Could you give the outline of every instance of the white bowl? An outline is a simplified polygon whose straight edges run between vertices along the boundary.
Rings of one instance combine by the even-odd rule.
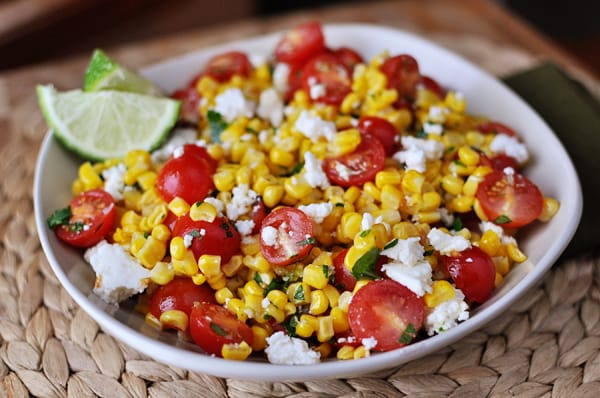
[[[536,223],[522,232],[519,237],[521,249],[529,256],[529,260],[512,270],[503,284],[485,304],[473,312],[471,318],[446,332],[394,351],[374,354],[364,359],[349,361],[327,360],[317,365],[305,366],[274,365],[258,359],[238,362],[205,355],[194,344],[182,342],[172,333],[158,331],[145,323],[144,316],[129,306],[114,307],[106,304],[92,293],[94,274],[80,252],[61,243],[46,226],[46,219],[55,209],[64,207],[71,197],[71,184],[76,175],[80,160],[62,148],[49,131],[42,145],[36,169],[34,195],[36,221],[42,246],[58,279],[73,298],[104,330],[137,350],[165,363],[221,377],[267,380],[302,380],[357,376],[396,366],[438,350],[471,333],[499,315],[540,280],[561,254],[572,237],[580,219],[582,200],[579,182],[571,160],[557,138],[541,118],[521,99],[495,78],[458,56],[426,40],[395,29],[369,25],[342,24],[325,26],[326,43],[332,47],[345,45],[357,49],[367,60],[387,49],[391,54],[410,53],[417,59],[422,72],[436,78],[442,85],[462,92],[467,100],[469,113],[486,115],[512,126],[519,132],[530,150],[533,159],[525,172],[546,194],[559,200],[561,204],[559,212],[549,223]],[[142,72],[168,92],[184,86],[210,57],[225,50],[240,49],[251,54],[269,55],[281,34],[276,33],[208,48],[149,67]]]

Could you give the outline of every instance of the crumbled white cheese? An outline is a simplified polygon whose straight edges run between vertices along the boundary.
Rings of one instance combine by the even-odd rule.
[[[418,148],[409,148],[396,152],[392,157],[399,162],[404,164],[407,170],[414,170],[418,171],[422,173],[426,171],[426,157],[424,151]]]
[[[511,236],[505,235],[503,228],[491,222],[487,221],[482,221],[479,225],[482,234],[489,230],[494,231],[504,245],[512,244],[516,244],[516,240]]]
[[[255,53],[250,53],[248,56],[250,62],[254,68],[257,68],[267,63],[268,62],[267,58],[268,57],[263,54]]]
[[[440,124],[428,122],[427,122],[423,124],[423,131],[428,134],[430,134],[441,135],[443,131],[443,126]]]
[[[291,70],[289,65],[285,63],[277,63],[274,68],[273,73],[273,84],[275,88],[279,93],[283,94],[287,92],[288,88],[288,82],[290,71]]]
[[[336,162],[334,167],[339,177],[348,182],[350,178],[354,172],[354,171],[342,163],[340,162]]]
[[[114,199],[116,201],[122,200],[124,198],[123,194],[125,187],[124,176],[127,170],[125,164],[121,163],[107,169],[102,172],[102,176],[104,180],[104,190],[110,194]]]
[[[374,218],[371,213],[366,212],[362,214],[361,225],[361,231],[365,231],[371,229],[375,222]]]
[[[218,213],[218,216],[222,216],[224,211],[225,207],[224,203],[219,199],[211,197],[206,197],[203,201],[210,204],[214,206]]]
[[[446,226],[452,226],[455,220],[454,215],[450,212],[449,212],[447,208],[443,207],[438,209],[441,219],[442,223]]]
[[[328,202],[323,202],[321,203],[313,203],[306,205],[302,205],[298,206],[298,209],[305,213],[308,216],[317,224],[322,223],[326,217],[330,214],[333,209],[333,204]]]
[[[265,352],[270,363],[289,365],[308,365],[315,364],[320,362],[320,353],[311,350],[306,341],[298,338],[288,336],[284,332],[280,331],[273,334],[267,338],[267,346]]]
[[[468,304],[464,301],[465,297],[460,289],[454,288],[455,293],[454,297],[441,303],[432,310],[427,316],[425,321],[425,325],[428,335],[431,335],[445,331],[457,326],[458,322],[469,319]]]
[[[266,226],[262,228],[261,233],[261,239],[263,243],[267,246],[277,247],[278,245],[278,230],[275,228],[271,226]]]
[[[199,230],[195,230],[188,232],[183,235],[184,245],[187,248],[191,247],[193,239],[196,237],[202,237],[206,235],[206,231],[203,227]]]
[[[184,148],[185,147],[181,146],[176,148],[175,149],[173,152],[173,158],[177,158],[181,157],[184,153]]]
[[[311,84],[310,87],[310,98],[314,100],[318,99],[326,94],[326,89],[324,85],[322,84]]]
[[[397,152],[393,155],[393,158],[406,165],[407,169],[413,169],[420,172],[424,172],[426,168],[426,160],[434,160],[439,159],[442,157],[444,149],[444,145],[439,141],[427,139],[422,139],[410,136],[402,136],[401,138],[402,150]]]
[[[448,108],[436,106],[431,106],[429,109],[428,115],[428,119],[432,122],[442,124],[445,122],[446,116],[449,112]]]
[[[529,158],[529,154],[526,146],[522,143],[516,138],[505,134],[497,134],[490,144],[490,148],[493,152],[498,153],[503,153],[514,158],[519,164],[524,164]]]
[[[304,177],[306,181],[312,188],[317,188],[327,189],[330,185],[329,181],[322,167],[322,161],[316,158],[314,154],[307,150],[304,154]]]
[[[111,244],[104,240],[85,251],[84,258],[92,267],[96,275],[96,280],[93,291],[103,300],[112,304],[116,304],[134,295],[142,292],[146,289],[150,275],[150,271],[144,267],[121,246],[117,244]]]
[[[230,88],[215,97],[215,104],[214,111],[220,113],[224,120],[229,123],[240,117],[246,117],[250,118],[254,116],[254,111],[255,105],[253,101],[250,101],[245,98],[243,92],[238,88]]]
[[[424,250],[423,246],[420,243],[420,238],[416,237],[410,237],[406,239],[395,239],[388,244],[388,248],[381,251],[381,254],[391,259],[406,265],[409,266],[415,266],[419,261],[423,260]],[[395,244],[391,243],[395,241]]]
[[[430,243],[435,250],[439,251],[442,255],[448,254],[455,251],[460,252],[466,249],[471,247],[471,242],[460,235],[451,235],[444,232],[437,228],[432,228],[428,234],[427,237]]]
[[[318,116],[314,116],[304,109],[300,114],[294,125],[295,129],[314,142],[318,142],[320,137],[324,137],[327,141],[331,141],[337,131],[334,122],[325,121]]]
[[[378,343],[377,339],[374,337],[370,337],[368,338],[364,338],[361,340],[361,344],[363,345],[365,349],[370,350],[376,347]]]
[[[235,221],[241,216],[249,213],[258,199],[258,194],[254,191],[246,184],[241,184],[233,188],[231,201],[226,206],[226,210],[227,216],[230,220]]]
[[[432,291],[432,268],[428,261],[419,261],[414,265],[409,265],[398,262],[393,262],[383,265],[382,269],[389,278],[405,286],[420,297]]]
[[[255,226],[255,222],[252,220],[239,220],[235,221],[235,226],[237,230],[240,234],[242,236],[246,236],[252,234],[252,232]]]
[[[167,142],[159,149],[151,153],[151,158],[153,163],[161,163],[166,161],[172,155],[176,148],[182,147],[186,144],[195,143],[198,137],[198,131],[192,128],[175,128]]]
[[[280,125],[283,119],[283,112],[284,106],[283,102],[281,98],[275,89],[269,87],[269,89],[262,91],[260,97],[259,101],[259,105],[257,109],[257,114],[261,117],[270,121],[271,125],[276,127]]]

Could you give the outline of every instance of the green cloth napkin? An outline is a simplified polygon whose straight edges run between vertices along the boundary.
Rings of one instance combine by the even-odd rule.
[[[581,182],[584,201],[582,219],[573,239],[563,254],[565,257],[600,248],[600,102],[580,83],[569,76],[557,66],[551,63],[544,63],[536,67],[504,78],[504,82],[533,107],[554,131],[571,157]]]

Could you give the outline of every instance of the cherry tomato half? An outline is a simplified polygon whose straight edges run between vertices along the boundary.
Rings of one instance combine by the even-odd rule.
[[[325,41],[321,26],[318,22],[309,22],[300,25],[286,32],[276,46],[274,51],[275,57],[278,61],[290,64],[301,64],[311,57],[325,51]]]
[[[430,77],[425,75],[421,75],[419,82],[419,83],[423,85],[424,88],[432,92],[437,95],[442,100],[445,96],[445,92],[444,90],[437,81]]]
[[[196,344],[209,354],[219,356],[223,356],[221,355],[223,345],[240,343],[244,341],[250,345],[253,343],[253,334],[252,330],[249,326],[237,319],[235,315],[225,308],[219,305],[204,302],[195,305],[191,312],[189,323],[189,328],[192,338]]]
[[[290,207],[281,207],[274,210],[266,216],[262,223],[260,241],[261,251],[265,259],[270,263],[277,266],[284,266],[300,260],[307,256],[312,248],[315,241],[314,237],[312,220],[300,210]]]
[[[344,249],[336,255],[333,259],[333,263],[335,270],[334,276],[336,285],[341,289],[348,291],[352,291],[356,284],[356,279],[344,264],[344,259],[349,249]]]
[[[211,174],[215,172],[218,165],[218,161],[211,156],[208,152],[206,148],[202,146],[193,144],[185,144],[183,147],[183,155],[187,156],[189,155],[197,157],[207,161],[207,162],[211,168]]]
[[[332,54],[336,56],[350,71],[353,71],[355,66],[360,63],[364,63],[363,59],[357,52],[350,48],[346,47],[341,47],[334,50],[332,50]]]
[[[467,299],[472,302],[483,303],[490,297],[491,293],[495,286],[495,282],[496,268],[490,256],[478,247],[474,246],[459,253],[455,256],[443,256],[443,262],[456,286],[462,291]]]
[[[397,89],[399,99],[405,99],[410,101],[414,100],[416,93],[416,87],[421,78],[417,61],[411,56],[407,54],[401,54],[396,56],[388,58],[381,66],[380,69],[387,77],[387,87]]]
[[[311,58],[304,66],[302,76],[304,89],[312,100],[316,102],[334,105],[339,105],[351,90],[352,80],[351,72],[348,68],[339,58],[332,54],[324,53]]]
[[[245,53],[238,51],[231,51],[217,55],[209,60],[203,72],[203,75],[207,75],[222,83],[229,81],[235,74],[244,77],[248,77],[252,70],[252,65]]]
[[[159,172],[156,183],[158,191],[161,196],[167,203],[176,197],[180,197],[190,204],[203,200],[214,188],[212,176],[214,167],[208,160],[194,154],[186,155],[184,151],[184,154],[178,157],[169,159],[162,167]]]
[[[189,316],[195,303],[203,302],[216,303],[213,290],[207,284],[197,285],[188,277],[177,277],[165,285],[158,287],[153,293],[150,302],[149,312],[159,320],[163,312],[171,310],[178,310],[184,312]],[[170,327],[172,325],[164,325]]]
[[[358,122],[358,130],[363,134],[369,134],[372,136],[377,138],[383,144],[387,156],[391,156],[395,153],[397,145],[397,138],[399,138],[398,132],[394,126],[387,120],[376,116],[361,116]]]
[[[348,310],[348,318],[352,332],[359,340],[371,338],[377,339],[376,350],[387,351],[405,346],[411,342],[421,328],[424,320],[425,312],[424,300],[403,285],[387,278],[370,282],[357,291],[350,302]]]
[[[503,171],[506,167],[510,167],[515,170],[519,170],[519,165],[516,159],[506,154],[500,153],[490,158],[482,153],[480,155],[480,164],[484,166],[488,166],[494,170]]]
[[[181,101],[180,118],[189,121],[193,122],[197,122],[199,117],[199,105],[201,97],[197,90],[195,86],[189,86],[189,87],[182,89],[177,90],[171,94],[171,98],[176,99]]]
[[[482,209],[489,220],[506,228],[514,228],[523,226],[530,223],[539,217],[543,209],[544,201],[543,195],[537,186],[523,175],[517,173],[509,175],[502,171],[493,171],[485,176],[483,181],[478,186],[476,196],[480,204]]]
[[[227,264],[233,255],[239,253],[241,240],[239,233],[227,217],[217,217],[212,222],[204,221],[193,221],[187,213],[176,220],[173,229],[173,236],[178,236],[185,239],[186,235],[192,237],[191,248],[197,261],[203,253],[204,254],[221,256],[221,264]]]
[[[366,182],[373,180],[377,172],[383,169],[385,157],[385,150],[382,143],[376,138],[370,135],[361,134],[361,142],[354,152],[334,158],[326,158],[323,163],[323,169],[330,181],[343,187],[360,186]]]
[[[102,240],[111,232],[115,222],[116,212],[116,207],[113,197],[105,191],[100,189],[94,189],[82,193],[73,198],[69,205],[71,215],[67,224],[63,224],[55,227],[55,232],[58,238],[67,243],[73,246],[86,248],[94,245],[98,243]]]
[[[478,125],[474,128],[484,134],[505,134],[512,137],[518,137],[517,133],[513,129],[502,123],[493,121],[488,121],[490,122],[485,122]]]

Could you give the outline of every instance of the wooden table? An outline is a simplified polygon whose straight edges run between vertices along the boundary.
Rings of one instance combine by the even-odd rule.
[[[174,396],[248,396],[281,396],[304,392],[306,396],[329,396],[376,393],[380,396],[397,396],[410,393],[426,396],[477,396],[489,392],[502,396],[511,393],[535,396],[591,394],[600,390],[600,355],[600,334],[590,340],[577,330],[583,323],[587,330],[597,330],[600,304],[584,297],[597,268],[587,264],[564,265],[546,283],[560,285],[566,279],[584,293],[566,301],[544,289],[533,292],[491,328],[475,333],[459,344],[405,367],[364,379],[298,383],[263,383],[221,379],[190,373],[160,364],[142,356],[101,332],[63,291],[46,263],[35,234],[30,193],[35,160],[45,126],[38,108],[34,88],[36,84],[50,82],[62,89],[80,87],[89,53],[55,62],[28,67],[0,74],[0,171],[3,176],[0,188],[0,289],[4,298],[0,304],[0,374],[3,378],[0,396],[84,396],[92,394],[103,396]],[[303,20],[316,19],[325,22],[363,22],[386,25],[415,32],[452,49],[499,76],[529,67],[543,59],[552,59],[593,89],[598,84],[589,73],[571,57],[493,2],[477,0],[407,0],[345,5],[261,19],[252,19],[214,28],[197,30],[125,46],[105,48],[113,57],[134,68],[213,44],[288,28]],[[582,314],[591,314],[593,322],[585,318]],[[536,329],[546,321],[548,328]]]

